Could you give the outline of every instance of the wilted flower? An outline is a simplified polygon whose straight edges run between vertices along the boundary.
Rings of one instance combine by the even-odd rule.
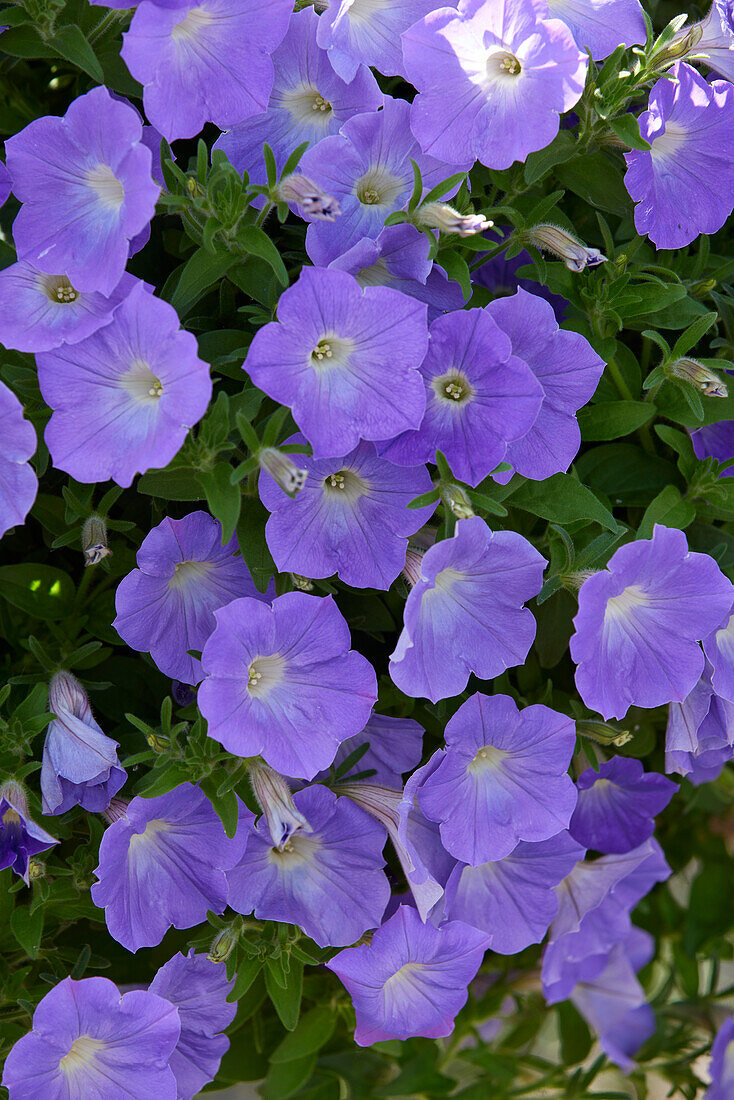
[[[449,234],[455,233],[462,238],[475,235],[485,231],[492,227],[494,223],[481,214],[462,214],[448,204],[439,202],[432,202],[420,206],[416,212],[415,219],[417,224]]]
[[[333,222],[337,216],[341,214],[340,203],[324,191],[310,178],[300,173],[293,173],[279,182],[275,191],[276,200],[298,205],[306,216],[322,221]]]
[[[549,252],[561,259],[569,270],[579,273],[589,266],[595,266],[606,261],[607,257],[602,254],[598,249],[585,246],[574,236],[566,230],[551,223],[534,225],[518,234],[526,244],[533,246],[544,252]]]
[[[253,758],[248,765],[249,777],[256,797],[265,817],[270,835],[277,850],[282,851],[295,832],[313,833],[313,829],[293,801],[293,795],[286,779],[259,758]]]
[[[0,870],[10,866],[28,885],[30,880],[29,869],[29,861],[32,856],[55,845],[59,842],[34,822],[30,816],[25,791],[19,783],[10,780],[0,785]]]
[[[258,461],[261,466],[286,494],[293,495],[300,492],[304,487],[308,474],[308,469],[296,466],[290,455],[273,447],[267,447],[258,452]]]

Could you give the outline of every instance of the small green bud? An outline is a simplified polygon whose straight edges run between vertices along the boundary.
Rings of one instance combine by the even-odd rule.
[[[231,954],[239,938],[239,928],[234,925],[230,925],[219,931],[212,941],[207,957],[208,960],[215,963],[220,963],[226,961]]]

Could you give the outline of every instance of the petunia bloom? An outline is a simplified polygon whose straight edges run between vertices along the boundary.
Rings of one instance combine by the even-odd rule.
[[[45,995],[35,1009],[32,1030],[14,1045],[6,1059],[1,1082],[9,1089],[11,1100],[69,1100],[73,1097],[108,1099],[113,1096],[154,1097],[158,1100],[177,1100],[176,1079],[168,1063],[179,1037],[180,1026],[176,1007],[155,993],[143,990],[134,990],[121,995],[114,983],[106,978],[96,976],[77,981],[67,977]]]
[[[398,790],[402,790],[402,775],[415,769],[420,762],[424,729],[414,719],[389,716],[372,712],[363,730],[340,744],[333,762],[333,767],[339,767],[355,750],[364,745],[369,746],[364,753],[341,778],[348,783],[355,774],[371,771],[375,774],[361,778],[360,782],[383,785]],[[315,781],[320,782],[327,778],[327,772],[315,776]]]
[[[577,44],[581,49],[590,50],[593,60],[601,60],[608,56],[621,44],[629,46],[646,43],[647,34],[642,8],[638,0],[547,0],[548,16],[562,21],[569,27]]]
[[[222,546],[220,523],[203,511],[196,511],[178,520],[166,518],[146,536],[137,553],[137,566],[117,585],[116,600],[117,616],[113,624],[122,639],[135,650],[150,653],[158,668],[166,675],[186,684],[197,684],[203,676],[200,660],[189,655],[188,650],[201,651],[215,627],[214,611],[239,597],[260,598],[242,557],[235,536]]]
[[[584,848],[563,831],[548,839],[536,842],[521,842],[505,857],[473,866],[460,863],[453,870],[446,886],[446,913],[449,919],[459,919],[487,933],[489,938],[488,947],[500,954],[514,954],[543,939],[558,909],[558,898],[554,889],[584,855]]]
[[[665,747],[665,770],[683,775],[696,786],[713,781],[718,777],[726,763],[734,759],[734,703],[717,695],[711,684],[711,666],[707,666],[705,674],[682,702],[670,702]]]
[[[317,221],[309,224],[305,247],[313,263],[324,267],[365,237],[376,238],[382,232],[387,215],[406,206],[414,188],[415,178],[411,160],[420,168],[424,194],[457,171],[450,164],[422,152],[410,128],[410,105],[403,100],[386,96],[383,110],[358,114],[344,123],[338,135],[326,137],[302,156],[299,169],[323,186],[340,204],[342,214],[333,225]],[[467,172],[474,158],[468,157],[459,166]],[[459,188],[456,183],[446,194],[453,193]]]
[[[27,886],[30,880],[29,862],[32,857],[58,843],[57,839],[51,836],[37,824],[30,816],[26,795],[21,785],[10,779],[0,786],[0,870],[9,867],[24,880]]]
[[[681,29],[676,40],[684,39],[692,30],[696,36],[694,51],[696,55],[705,54],[704,64],[729,81],[734,80],[734,6],[731,0],[713,0],[706,16],[700,23]]]
[[[492,472],[504,458],[509,442],[522,438],[531,428],[544,401],[543,389],[526,363],[513,354],[511,342],[486,309],[456,310],[436,319],[430,327],[428,352],[420,368],[426,391],[426,413],[419,428],[405,433],[378,448],[389,461],[404,465],[434,461],[437,448],[444,453],[455,475],[463,481],[475,486]]]
[[[440,823],[441,838],[447,850],[458,859],[473,866],[508,856],[520,841],[544,841],[567,828],[578,796],[567,770],[575,747],[576,735],[573,720],[540,704],[520,710],[510,696],[474,694],[453,714],[444,731],[446,750],[440,750],[440,764],[418,790],[419,806],[429,818]]]
[[[147,226],[153,215],[160,188],[151,178],[152,153],[142,142],[142,125],[138,113],[127,103],[113,97],[105,87],[97,87],[72,102],[64,117],[46,116],[35,120],[6,142],[7,159],[15,195],[23,203],[12,228],[19,261],[24,261],[53,276],[62,272],[75,290],[111,295],[123,275],[131,240]]]
[[[450,921],[438,927],[422,922],[416,910],[402,904],[393,916],[375,932],[370,944],[341,951],[325,965],[340,977],[352,998],[357,1016],[355,1041],[360,1047],[391,1039],[403,1040],[414,1036],[441,1037],[451,1034],[457,1013],[466,1002],[468,986],[481,964],[487,941],[485,934],[459,921]]]
[[[254,383],[273,399],[291,407],[296,422],[312,445],[315,458],[347,455],[361,439],[376,440],[419,425],[425,409],[424,387],[418,370],[427,347],[426,306],[387,287],[360,288],[355,279],[343,272],[305,267],[296,283],[283,293],[278,304],[278,320],[259,329],[252,341],[244,367]]]
[[[480,517],[459,520],[453,537],[434,544],[422,558],[419,578],[409,594],[404,608],[404,626],[390,661],[390,676],[398,688],[410,696],[424,696],[434,702],[461,693],[473,671],[480,679],[491,679],[508,668],[523,663],[535,636],[536,625],[532,613],[522,605],[540,591],[545,560],[526,539],[512,531],[492,532]]]
[[[277,169],[281,172],[290,154],[305,141],[314,144],[329,135],[337,133],[343,123],[356,114],[377,110],[382,104],[383,96],[369,69],[361,65],[356,65],[353,79],[347,82],[335,73],[325,52],[316,44],[317,30],[324,17],[318,16],[312,6],[292,14],[286,36],[272,55],[275,76],[271,95],[265,112],[240,121],[216,140],[214,147],[222,149],[239,172],[247,172],[250,183],[264,185],[267,181],[262,147],[266,142],[273,152]]]
[[[712,457],[722,464],[734,458],[734,421],[726,420],[704,426],[691,433],[691,439],[696,456],[700,459]],[[730,466],[719,475],[723,477],[734,477],[734,466]]]
[[[488,305],[487,312],[511,342],[511,354],[526,363],[544,392],[541,407],[529,430],[520,438],[508,444],[505,460],[519,473],[534,480],[542,480],[555,473],[566,471],[580,449],[581,437],[575,413],[591,399],[606,365],[582,334],[559,329],[552,304],[519,287],[513,297],[497,298]],[[511,475],[503,473],[497,480],[507,481]]]
[[[587,55],[578,48],[568,27],[558,19],[544,19],[543,6],[527,0],[460,0],[457,10],[450,7],[438,8],[402,35],[406,74],[418,92],[411,109],[411,127],[424,152],[456,165],[477,160],[491,168],[504,169],[549,144],[558,132],[560,114],[572,108],[583,92],[588,63]]]
[[[109,296],[96,291],[84,292],[76,289],[65,275],[49,275],[25,261],[20,261],[0,271],[0,341],[6,347],[25,352],[49,351],[65,344],[77,343],[110,322],[115,309],[135,284],[135,279],[125,274]]]
[[[243,852],[252,814],[240,803],[240,824],[235,837],[229,840],[209,800],[197,787],[183,783],[167,794],[151,798],[136,797],[106,830],[100,845],[98,867],[94,870],[98,881],[90,888],[94,903],[105,910],[105,918],[110,935],[130,951],[159,944],[169,927],[188,928],[203,922],[209,909],[221,914],[226,906],[227,890],[225,871],[235,864]]]
[[[373,443],[362,442],[345,457],[321,460],[298,454],[298,460],[308,472],[304,486],[295,498],[288,495],[270,478],[261,473],[259,483],[260,498],[271,514],[266,527],[266,540],[278,569],[316,578],[328,577],[337,573],[343,582],[354,587],[387,589],[404,567],[408,538],[425,524],[435,508],[435,504],[419,509],[408,509],[411,499],[431,491],[433,482],[425,466],[421,465],[401,469],[377,455]]]
[[[656,772],[645,772],[640,760],[616,756],[599,764],[598,770],[589,767],[577,778],[578,799],[569,827],[570,835],[587,848],[606,853],[624,853],[636,848],[654,834],[655,823],[654,818],[667,806],[677,789],[676,785]]]
[[[23,416],[23,407],[15,394],[4,383],[0,382],[0,538],[13,527],[22,525],[35,500],[38,487],[38,479],[29,461],[36,451],[37,442],[34,427]]]
[[[130,72],[144,86],[143,99],[146,115],[154,127],[169,140],[195,136],[208,121],[224,129],[266,109],[273,82],[273,65],[270,55],[285,37],[292,9],[291,0],[268,0],[265,4],[252,0],[183,0],[180,5],[170,8],[145,0],[137,9],[129,29],[125,34],[121,54]]]
[[[386,839],[382,828],[347,798],[339,798],[325,787],[316,785],[295,793],[292,800],[308,821],[312,831],[294,833],[282,847],[272,837],[263,816],[255,826],[242,859],[227,874],[229,888],[228,905],[242,914],[253,912],[256,918],[296,924],[320,946],[342,946],[355,942],[367,929],[379,925],[390,896],[390,886],[383,870],[382,850]]]
[[[635,226],[639,234],[647,234],[658,248],[677,249],[689,244],[701,233],[713,233],[722,227],[734,207],[734,87],[726,81],[715,81],[710,84],[690,65],[680,62],[652,87],[647,109],[639,118],[641,136],[653,146],[649,151],[633,150],[625,154],[628,167],[624,184],[635,203]]]
[[[76,677],[64,671],[55,674],[50,681],[48,707],[55,717],[47,729],[43,752],[41,785],[44,814],[62,814],[77,804],[91,812],[101,812],[108,807],[112,798],[125,783],[127,776],[117,757],[118,743],[106,736],[94,719],[87,695]]]
[[[198,357],[196,341],[191,333],[181,330],[177,313],[167,302],[152,296],[140,282],[115,312],[112,322],[78,343],[37,355],[39,383],[43,398],[54,412],[44,434],[54,465],[84,483],[111,480],[127,488],[137,473],[167,465],[182,445],[190,427],[204,415],[212,392],[208,365]]]
[[[375,67],[385,76],[405,75],[400,35],[435,8],[435,0],[393,0],[388,4],[375,0],[337,0],[329,4],[319,20],[318,35],[319,46],[328,51],[329,60],[337,73],[347,81],[353,80],[361,64]]]
[[[227,980],[226,969],[222,964],[212,963],[203,954],[195,955],[193,949],[185,956],[177,953],[159,969],[148,988],[149,992],[165,999],[177,1009],[180,1023],[180,1036],[168,1063],[174,1074],[178,1091],[177,1100],[193,1100],[204,1086],[215,1078],[223,1056],[229,1048],[229,1039],[220,1033],[232,1023],[237,1009],[236,1003],[229,1003],[226,999],[235,982]]]
[[[703,648],[707,659],[711,666],[711,686],[718,696],[730,701],[734,701],[734,608],[711,635],[703,641]]]
[[[248,598],[237,599],[215,612],[217,626],[204,647],[202,662],[206,677],[199,690],[199,706],[208,723],[208,733],[229,751],[240,756],[262,755],[266,762],[283,774],[309,779],[333,760],[338,744],[363,729],[377,696],[375,673],[366,658],[350,649],[349,628],[332,599],[293,592],[277,597],[270,606]]]
[[[704,1100],[728,1100],[734,1089],[734,1059],[732,1055],[732,1043],[734,1043],[734,1018],[728,1017],[720,1027],[715,1038],[711,1052],[711,1060],[710,1069],[711,1083],[704,1096]]]
[[[575,632],[570,642],[571,657],[577,664],[576,685],[586,705],[606,717],[623,718],[631,704],[649,708],[673,701],[682,702],[692,690],[704,670],[704,657],[699,642],[717,627],[732,605],[732,586],[711,556],[689,552],[684,532],[656,524],[652,540],[639,540],[622,546],[613,555],[606,568],[587,579],[579,589],[579,610],[574,620]]]

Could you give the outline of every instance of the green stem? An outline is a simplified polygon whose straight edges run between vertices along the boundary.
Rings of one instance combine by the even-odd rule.
[[[607,367],[610,375],[621,397],[625,400],[634,401],[635,399],[624,378],[619,367],[612,358],[607,363]],[[643,426],[637,430],[637,435],[643,449],[649,454],[656,455],[656,450],[647,426]]]

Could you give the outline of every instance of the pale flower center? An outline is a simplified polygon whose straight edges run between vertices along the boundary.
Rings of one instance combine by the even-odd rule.
[[[379,257],[374,264],[364,268],[353,276],[361,287],[378,286],[383,286],[391,283],[392,277],[383,259]]]
[[[390,7],[393,0],[353,0],[353,1],[347,12],[350,21],[357,24],[367,24],[376,16],[386,9]]]
[[[651,152],[653,157],[667,157],[673,155],[688,139],[688,131],[683,127],[670,122],[665,124],[665,132],[651,139]]]
[[[67,304],[73,302],[79,298],[79,293],[70,283],[68,279],[65,275],[43,275],[39,277],[40,287],[49,299],[51,301],[58,304]]]
[[[388,991],[391,987],[404,985],[413,983],[417,975],[421,973],[424,969],[424,964],[416,962],[407,962],[400,967],[385,983],[385,990]]]
[[[321,840],[314,836],[306,836],[301,833],[294,833],[283,846],[282,848],[272,847],[268,853],[268,857],[271,863],[275,863],[281,870],[292,870],[311,861],[322,846]]]
[[[438,399],[444,402],[457,405],[472,401],[475,391],[465,374],[457,369],[452,369],[445,374],[433,379],[431,383],[432,388]]]
[[[636,610],[649,604],[649,597],[639,586],[633,585],[624,589],[622,593],[608,599],[605,611],[605,618],[614,620],[627,619],[634,614]]]
[[[497,768],[509,754],[506,751],[490,745],[480,748],[471,762],[468,767],[469,771],[476,774],[488,770]]]
[[[211,562],[205,561],[186,560],[175,564],[173,577],[169,579],[169,589],[179,589],[187,587],[190,583],[204,580],[209,574],[213,566]]]
[[[167,821],[160,819],[152,819],[146,825],[145,830],[141,833],[134,834],[130,839],[130,848],[133,849],[144,844],[154,843],[158,834],[168,831],[170,826]]]
[[[153,374],[147,362],[140,359],[135,359],[128,370],[120,377],[120,386],[125,390],[136,400],[143,403],[157,402],[163,393],[163,387],[160,379]]]
[[[319,369],[330,369],[334,367],[343,367],[347,365],[354,348],[354,344],[352,340],[340,337],[332,333],[327,333],[317,343],[310,355],[310,366]]]
[[[457,582],[465,579],[465,574],[459,571],[449,568],[445,568],[438,573],[435,578],[433,591],[438,591],[449,594]]]
[[[111,210],[119,210],[123,203],[125,195],[123,187],[108,165],[100,163],[87,172],[87,182],[101,204]]]
[[[278,684],[283,680],[286,666],[285,658],[278,654],[258,656],[251,663],[248,670],[247,690],[251,698],[261,698],[265,696]]]
[[[214,22],[214,16],[203,7],[197,7],[190,10],[182,21],[172,29],[172,37],[175,42],[193,42],[200,36],[201,32]]]
[[[362,205],[370,205],[393,206],[405,189],[405,181],[396,176],[381,165],[374,165],[361,177],[355,183],[354,192]]]
[[[282,105],[296,121],[312,125],[316,124],[326,130],[333,113],[332,104],[320,94],[314,85],[304,83],[282,94],[281,99]]]
[[[60,1060],[59,1067],[65,1074],[73,1073],[78,1070],[84,1069],[92,1065],[95,1060],[97,1052],[105,1048],[105,1042],[87,1035],[83,1035],[74,1040],[68,1053]]]
[[[509,51],[501,47],[492,49],[487,55],[486,64],[487,75],[490,80],[500,80],[505,81],[520,76],[522,69],[521,63],[517,57]]]
[[[367,483],[355,471],[344,468],[329,475],[324,480],[324,490],[329,498],[337,498],[349,503],[353,503],[366,493],[368,487]]]

